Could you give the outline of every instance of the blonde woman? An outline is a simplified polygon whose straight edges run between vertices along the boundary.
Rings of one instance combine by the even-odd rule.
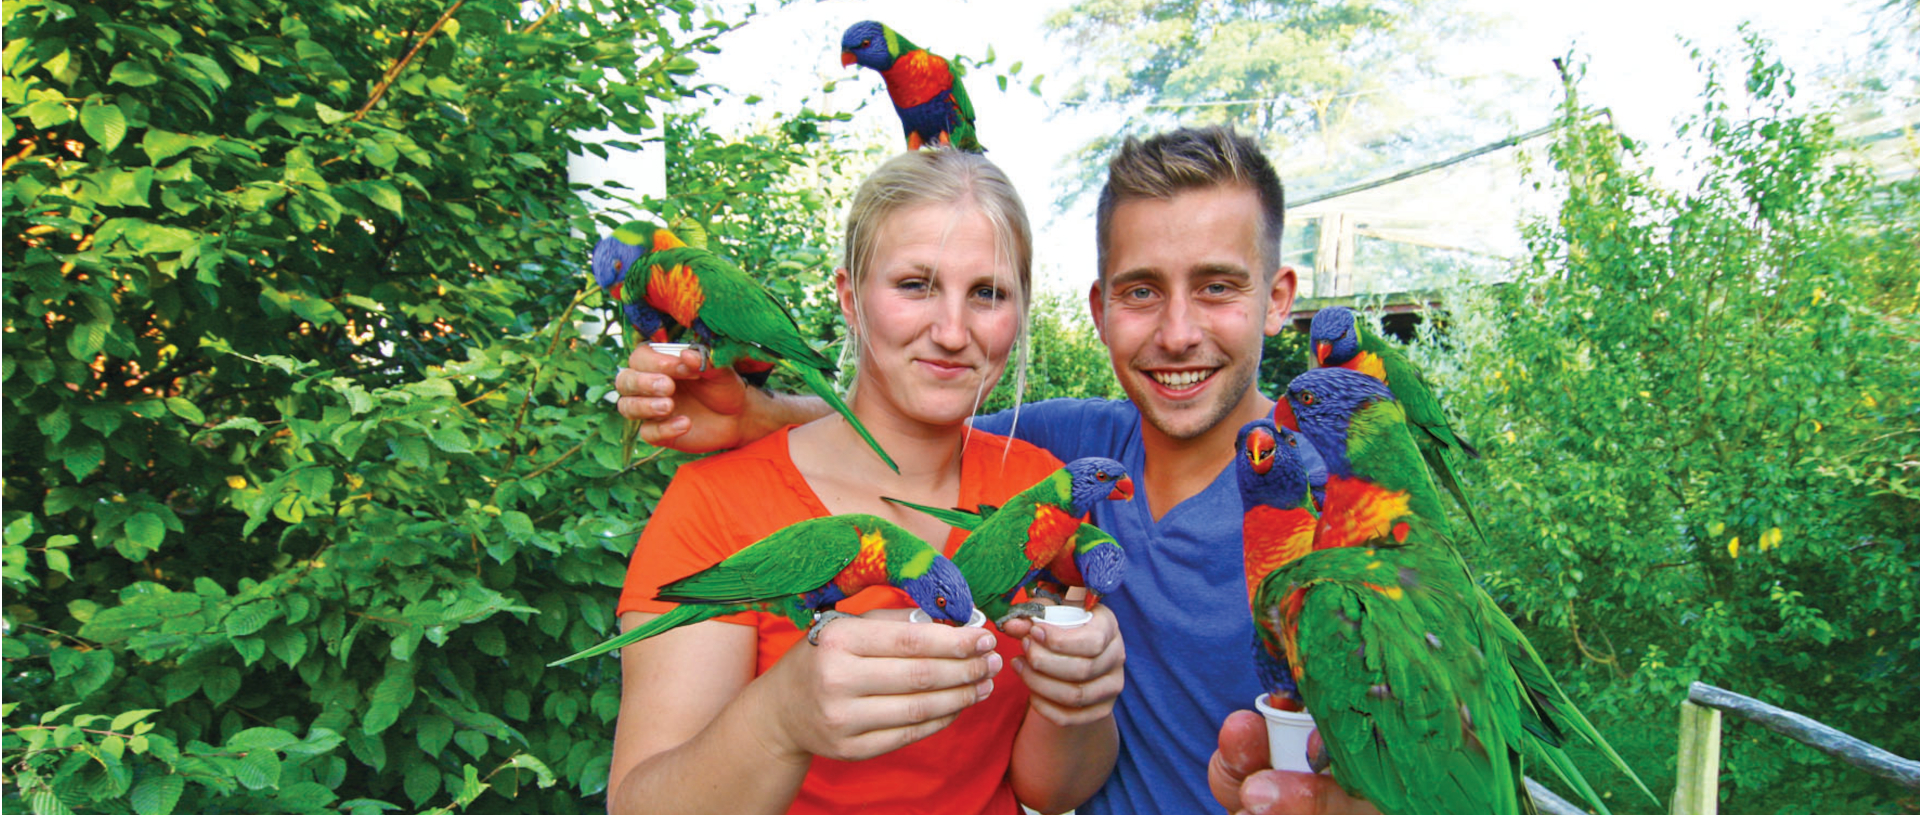
[[[863,615],[826,625],[817,647],[799,643],[803,634],[778,615],[745,614],[685,627],[624,648],[622,699],[608,789],[610,813],[912,812],[1017,815],[1021,803],[1047,813],[1068,810],[1091,796],[1111,771],[1118,745],[1111,709],[1123,683],[1124,650],[1110,612],[1075,630],[1015,620],[1005,630],[912,625],[902,596],[872,589],[838,607]],[[938,149],[891,158],[861,185],[849,214],[844,265],[835,272],[836,294],[858,355],[859,379],[848,399],[853,412],[901,466],[889,472],[838,415],[776,430],[753,444],[682,467],[650,519],[635,552],[619,608],[625,629],[672,608],[651,598],[659,585],[709,565],[779,528],[809,517],[859,512],[884,516],[951,553],[963,536],[936,521],[879,500],[884,495],[935,506],[997,504],[1060,466],[1058,459],[1030,445],[968,428],[967,421],[1004,372],[1024,330],[1032,250],[1025,210],[1005,175],[981,156]]]

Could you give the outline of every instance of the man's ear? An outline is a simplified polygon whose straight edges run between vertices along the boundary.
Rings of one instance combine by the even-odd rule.
[[[1297,284],[1297,277],[1293,268],[1283,265],[1272,276],[1269,307],[1264,324],[1264,335],[1275,336],[1286,327],[1290,317]]]
[[[1104,336],[1104,312],[1105,304],[1103,294],[1103,287],[1097,278],[1090,288],[1088,296],[1090,312],[1097,336],[1103,344],[1107,343]]]

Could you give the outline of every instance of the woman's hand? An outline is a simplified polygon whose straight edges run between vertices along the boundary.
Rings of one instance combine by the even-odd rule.
[[[776,755],[804,762],[814,754],[848,762],[882,755],[931,735],[952,723],[959,712],[988,697],[993,688],[992,677],[1002,669],[1001,657],[994,652],[995,636],[981,629],[856,617],[833,620],[821,632],[818,646],[796,644],[756,686],[768,692],[756,694],[757,718],[769,725],[765,733]]]
[[[1211,758],[1208,769],[1209,785],[1217,801],[1230,813],[1252,815],[1380,815],[1371,804],[1349,797],[1329,775],[1268,769],[1270,762],[1265,720],[1256,713],[1243,710],[1231,713],[1222,725],[1218,749]]]
[[[1097,606],[1087,624],[1073,628],[1064,628],[1028,619],[1011,619],[1001,628],[1010,636],[1024,639],[1025,655],[1014,660],[1014,667],[1030,689],[1030,708],[1055,724],[1064,727],[1090,723],[1110,716],[1114,702],[1124,687],[1125,650],[1114,615],[1103,606]]]
[[[616,407],[625,418],[641,421],[640,438],[646,443],[694,453],[734,448],[748,440],[743,429],[751,391],[731,368],[710,368],[701,372],[700,354],[689,349],[676,356],[661,354],[644,345],[631,351],[627,366],[616,373],[614,386],[620,397]]]

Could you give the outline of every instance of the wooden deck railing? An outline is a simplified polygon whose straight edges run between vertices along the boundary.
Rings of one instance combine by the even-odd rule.
[[[1682,702],[1679,739],[1679,763],[1671,815],[1714,815],[1717,811],[1721,716],[1723,712],[1754,723],[1827,754],[1874,775],[1912,789],[1920,789],[1920,762],[1903,758],[1812,719],[1718,687],[1696,682],[1691,686],[1688,699]]]

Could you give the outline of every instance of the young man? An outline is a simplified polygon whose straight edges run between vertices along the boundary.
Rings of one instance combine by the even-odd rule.
[[[1270,416],[1275,405],[1256,388],[1263,338],[1281,331],[1290,312],[1296,277],[1279,263],[1284,201],[1278,176],[1254,142],[1225,128],[1180,129],[1142,141],[1129,139],[1112,160],[1098,207],[1099,275],[1089,293],[1089,307],[1128,400],[1049,400],[1009,412],[976,418],[979,429],[1016,435],[1068,461],[1087,454],[1117,458],[1135,474],[1144,500],[1099,503],[1091,520],[1123,543],[1130,561],[1125,589],[1107,598],[1127,641],[1126,686],[1115,707],[1121,750],[1112,778],[1080,811],[1090,813],[1203,812],[1218,806],[1256,812],[1333,812],[1340,790],[1324,777],[1264,770],[1265,732],[1238,715],[1260,692],[1250,657],[1252,635],[1241,559],[1241,506],[1232,466],[1235,434],[1249,420]],[[693,373],[691,367],[642,350],[616,378],[622,414],[643,421],[642,438],[692,452],[730,447],[826,410],[815,400],[745,391],[728,372]]]

